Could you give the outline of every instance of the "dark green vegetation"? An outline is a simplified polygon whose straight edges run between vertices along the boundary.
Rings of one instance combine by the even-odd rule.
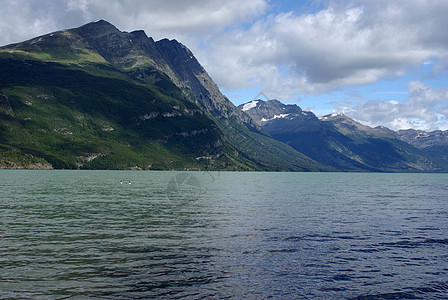
[[[0,79],[2,91],[9,99],[13,114],[2,113],[2,119],[10,122],[2,122],[1,141],[19,149],[23,152],[46,160],[56,168],[111,168],[118,169],[134,167],[146,168],[150,165],[155,168],[199,167],[194,155],[202,152],[206,153],[208,144],[218,141],[219,133],[213,122],[200,112],[194,104],[188,101],[167,96],[166,91],[153,86],[143,86],[132,82],[132,78],[122,80],[119,73],[103,65],[94,66],[112,76],[116,72],[116,78],[96,76],[72,66],[57,63],[32,60],[2,55]],[[189,110],[197,110],[197,113],[185,113]],[[221,163],[226,163],[224,158]]]
[[[33,39],[29,41],[0,48],[0,168],[122,169],[265,170],[283,171],[332,170],[316,162],[286,145],[271,138],[246,115],[239,110],[219,92],[218,88],[186,47],[175,41],[164,40],[155,42],[141,31],[129,33],[122,32],[103,20],[74,29],[58,32]]]
[[[448,161],[446,153],[448,146],[441,131],[437,135],[437,144],[431,134],[412,131],[408,133],[408,141],[403,138],[404,132],[395,132],[383,127],[372,128],[361,124],[343,115],[329,115],[318,119],[312,112],[305,112],[295,105],[286,105],[276,100],[264,101],[259,100],[256,104],[245,110],[260,126],[274,138],[289,145],[298,151],[323,164],[331,166],[339,170],[352,171],[397,172],[448,172]],[[415,138],[419,134],[428,139],[418,143]],[[244,104],[239,107],[244,109]]]

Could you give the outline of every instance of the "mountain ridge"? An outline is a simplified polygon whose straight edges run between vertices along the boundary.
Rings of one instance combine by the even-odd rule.
[[[11,101],[14,117],[10,116],[4,110],[0,146],[11,147],[20,153],[43,159],[57,168],[223,169],[288,171],[325,170],[331,169],[316,162],[286,145],[271,138],[246,114],[240,111],[224,96],[188,48],[174,40],[164,39],[156,42],[142,31],[122,32],[106,21],[100,20],[77,28],[59,31],[0,48],[0,91]],[[7,150],[2,155],[12,155]]]
[[[400,132],[396,132],[384,127],[373,128],[362,124],[342,114],[331,114],[317,118],[312,112],[305,112],[296,105],[286,105],[276,100],[265,101],[258,99],[237,106],[246,112],[267,132],[274,138],[286,143],[301,152],[317,161],[345,171],[405,172],[447,172],[446,156],[441,155],[444,149],[443,145],[438,144],[439,148],[425,149],[408,142]]]

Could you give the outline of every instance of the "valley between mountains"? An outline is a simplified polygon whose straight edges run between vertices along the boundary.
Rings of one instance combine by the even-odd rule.
[[[189,49],[177,41],[165,39],[156,42],[143,31],[123,32],[103,19],[77,28],[59,31],[0,48],[0,168],[55,169],[130,169],[153,170],[229,170],[252,171],[361,171],[384,172],[448,172],[448,133],[443,131],[427,132],[413,130],[393,131],[383,127],[372,128],[361,124],[343,115],[330,115],[319,118],[295,105],[286,105],[276,100],[254,100],[238,107],[225,97]]]

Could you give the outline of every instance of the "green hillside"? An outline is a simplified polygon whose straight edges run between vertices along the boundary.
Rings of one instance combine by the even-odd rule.
[[[11,53],[3,50],[0,54],[0,90],[5,95],[0,113],[0,139],[2,167],[8,167],[7,160],[27,166],[26,159],[32,164],[48,162],[55,168],[127,169],[131,168],[154,169],[193,169],[216,168],[253,169],[257,167],[242,159],[235,157],[231,147],[222,141],[220,132],[210,119],[205,116],[196,105],[184,99],[178,89],[174,85],[162,84],[163,88],[153,85],[144,84],[104,63],[89,62],[85,60],[77,60],[73,63],[63,62],[51,62],[49,57],[39,54],[26,55],[22,53]],[[198,161],[195,157],[204,156],[211,152],[222,154],[218,157],[204,161]],[[46,60],[36,60],[40,56]],[[218,148],[213,144],[222,144]]]

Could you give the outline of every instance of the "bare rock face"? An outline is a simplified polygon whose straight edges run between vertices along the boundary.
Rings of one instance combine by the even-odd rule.
[[[124,69],[131,68],[135,65],[141,64],[144,56],[150,55],[154,59],[151,63],[159,62],[161,57],[155,48],[155,43],[152,38],[148,38],[144,31],[136,31],[129,33],[120,31],[113,25],[101,19],[100,21],[87,24],[78,28],[72,29],[70,31],[80,36],[89,47],[95,50],[104,58],[109,62]],[[151,62],[146,59],[146,64]]]

